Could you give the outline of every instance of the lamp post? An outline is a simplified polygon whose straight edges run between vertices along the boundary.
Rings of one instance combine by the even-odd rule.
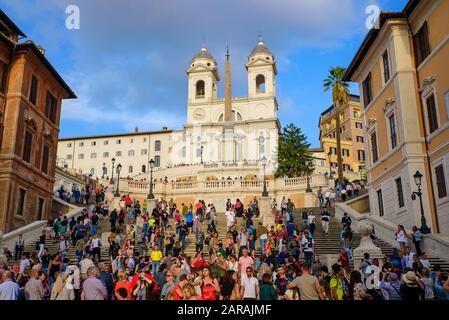
[[[262,197],[267,197],[269,196],[267,188],[266,179],[266,169],[267,159],[264,154],[261,159],[261,160],[263,167],[264,179]]]
[[[309,171],[309,167],[311,164],[311,162],[308,158],[305,162],[306,167],[307,181],[307,186],[306,193],[311,193],[312,191],[311,187],[310,186]]]
[[[418,171],[414,174],[415,185],[416,184],[418,188],[418,191],[412,193],[412,200],[415,200],[417,195],[418,196],[420,201],[421,219],[421,226],[420,230],[422,234],[429,234],[431,233],[431,229],[427,226],[426,219],[424,213],[424,211],[422,199],[422,188],[421,190],[422,183],[422,179],[423,175]]]
[[[104,179],[107,171],[106,172],[107,168],[105,163],[103,163],[102,172],[103,172],[102,179]]]
[[[115,197],[120,197],[119,189],[120,175],[120,174],[122,167],[121,163],[120,165],[119,163],[116,169],[117,171],[117,177],[118,175],[117,182],[117,186],[115,194]]]
[[[154,165],[154,160],[152,159],[151,158],[149,162],[150,172],[150,188],[149,193],[147,197],[148,200],[154,199],[153,190],[153,181],[152,176]]]
[[[111,178],[111,184],[113,184],[114,173],[115,163],[116,159],[114,158],[111,159],[112,166],[112,170],[111,173],[112,171]]]
[[[201,164],[203,164],[203,151],[204,147],[201,145],[200,149],[201,147]]]

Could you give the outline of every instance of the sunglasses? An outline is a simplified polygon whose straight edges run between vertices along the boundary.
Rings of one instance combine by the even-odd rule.
[[[246,270],[247,273],[252,273],[252,270]]]

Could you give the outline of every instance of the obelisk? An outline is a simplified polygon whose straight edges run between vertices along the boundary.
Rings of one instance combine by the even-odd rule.
[[[229,47],[227,47],[226,61],[225,68],[225,86],[224,109],[224,123],[223,127],[222,154],[222,161],[235,161],[235,148],[234,129],[232,113],[232,89],[231,82],[231,65],[230,58]]]

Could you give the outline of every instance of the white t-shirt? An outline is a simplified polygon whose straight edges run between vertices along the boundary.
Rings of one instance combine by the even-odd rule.
[[[315,223],[316,219],[315,215],[311,214],[313,215],[309,215],[308,218],[308,223],[310,224]]]
[[[254,277],[249,278],[246,276],[242,276],[241,283],[241,284],[244,288],[244,293],[243,298],[257,298],[256,293],[256,286],[258,286],[258,280]]]
[[[227,226],[229,227],[233,225],[234,224],[235,214],[234,212],[230,211],[226,211],[225,216],[226,214],[227,222]]]
[[[328,190],[325,194],[325,198],[330,198],[331,194]]]
[[[402,230],[400,231],[399,231],[396,237],[396,240],[399,242],[407,243],[408,242],[406,238],[405,234]]]

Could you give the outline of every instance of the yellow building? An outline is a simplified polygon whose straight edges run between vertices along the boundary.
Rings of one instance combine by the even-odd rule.
[[[350,101],[347,107],[340,110],[340,122],[341,144],[344,175],[349,179],[355,177],[360,178],[359,174],[363,169],[365,165],[365,152],[364,145],[363,128],[360,110],[360,97],[356,95],[350,95]],[[328,168],[331,166],[336,173],[337,169],[336,116],[335,106],[331,106],[321,114],[319,122],[320,134],[320,141],[321,147],[324,151]]]
[[[410,227],[414,225],[421,227],[421,213],[419,201],[412,201],[411,193],[418,190],[413,175],[418,171],[423,174],[423,206],[427,224],[434,233],[449,235],[449,198],[448,194],[449,152],[449,25],[447,21],[449,14],[449,0],[430,0],[426,1],[410,0],[402,12],[382,12],[379,18],[379,29],[371,29],[347,70],[345,80],[358,82],[362,96],[362,116],[365,130],[368,184],[370,192],[370,204],[371,212],[392,222]]]

